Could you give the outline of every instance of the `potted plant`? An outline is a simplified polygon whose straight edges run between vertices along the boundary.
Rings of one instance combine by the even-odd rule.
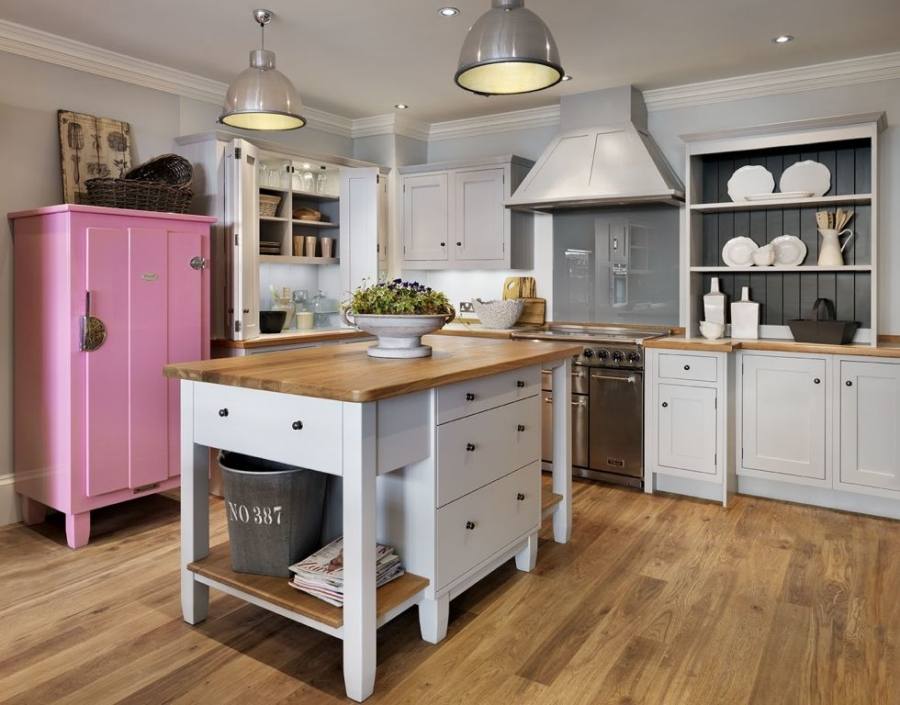
[[[405,282],[398,278],[388,282],[379,282],[368,286],[364,284],[352,293],[350,300],[341,307],[345,322],[377,337],[378,343],[367,350],[369,356],[384,358],[414,358],[431,356],[431,347],[421,343],[422,336],[439,329],[454,319],[456,314],[445,294],[415,282]]]

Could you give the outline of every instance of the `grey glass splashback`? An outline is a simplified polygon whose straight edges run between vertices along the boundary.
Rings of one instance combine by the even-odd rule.
[[[553,319],[558,321],[678,325],[679,209],[668,206],[636,206],[619,209],[593,209],[561,211],[554,214],[553,257]]]

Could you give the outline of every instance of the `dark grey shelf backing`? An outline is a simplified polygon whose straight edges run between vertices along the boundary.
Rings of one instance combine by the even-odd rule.
[[[837,319],[857,321],[863,328],[871,327],[871,299],[870,294],[871,276],[870,272],[838,272],[826,273],[804,272],[774,272],[770,270],[766,273],[701,274],[703,294],[709,290],[712,277],[719,276],[721,289],[728,297],[728,303],[739,300],[742,286],[750,286],[750,299],[760,303],[760,325],[787,325],[789,321],[807,316],[817,298],[827,298],[834,301]],[[697,320],[703,320],[702,295],[697,300]]]

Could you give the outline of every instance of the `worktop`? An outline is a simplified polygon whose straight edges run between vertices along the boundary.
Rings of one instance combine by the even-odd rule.
[[[442,327],[437,333],[443,335],[503,339],[511,339],[513,334],[517,333],[542,330],[544,326],[530,325],[518,325],[505,329],[489,328],[477,321],[467,321],[458,319]]]
[[[291,330],[284,332],[272,334],[262,334],[255,338],[247,340],[238,340],[216,339],[212,341],[212,348],[245,350],[281,346],[289,346],[351,340],[369,337],[368,334],[355,328],[315,328],[307,330]]]
[[[367,356],[368,342],[267,353],[246,357],[218,359],[169,365],[165,369],[166,377],[351,402],[374,401],[527,366],[543,364],[572,357],[580,352],[582,346],[563,343],[503,340],[431,335],[422,340],[434,349],[431,357],[416,359],[378,359]]]
[[[797,353],[900,358],[900,342],[892,339],[880,341],[876,346],[865,344],[831,345],[804,343],[788,340],[756,339],[757,340],[724,338],[715,340],[708,340],[701,338],[686,338],[682,336],[667,336],[662,338],[649,339],[644,342],[644,348],[669,349],[704,352],[732,352],[738,350],[750,350]]]

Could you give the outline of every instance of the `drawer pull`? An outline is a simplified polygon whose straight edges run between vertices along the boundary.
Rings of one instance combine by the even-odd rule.
[[[218,415],[223,418],[228,416],[230,411],[226,408],[222,408],[218,410]]]
[[[527,496],[523,493],[519,492],[516,496],[517,501],[524,501],[526,497]]]
[[[668,402],[662,402],[662,406],[663,408],[667,408],[668,406]]]
[[[466,393],[465,397],[466,401],[474,401],[475,399],[475,394],[470,392]]]
[[[301,420],[297,420],[292,423],[292,429],[295,430],[301,430],[303,427],[303,423]]]
[[[853,382],[851,380],[847,380],[844,384],[848,387],[852,387],[853,386]]]
[[[685,371],[689,371],[690,370],[690,366],[689,364],[685,364],[683,368]]]
[[[814,384],[818,385],[818,384],[822,383],[821,382],[820,378],[814,378]]]
[[[471,443],[467,443],[466,446],[466,450],[469,452],[474,452],[476,448],[475,444]]]
[[[475,522],[471,521],[467,521],[465,525],[465,528],[470,531],[475,529],[477,527],[476,526]]]
[[[526,385],[525,381],[521,380],[517,380],[516,384],[517,388],[524,388]]]
[[[523,432],[527,429],[526,428],[523,424],[518,424],[517,427],[517,431],[519,432]]]

